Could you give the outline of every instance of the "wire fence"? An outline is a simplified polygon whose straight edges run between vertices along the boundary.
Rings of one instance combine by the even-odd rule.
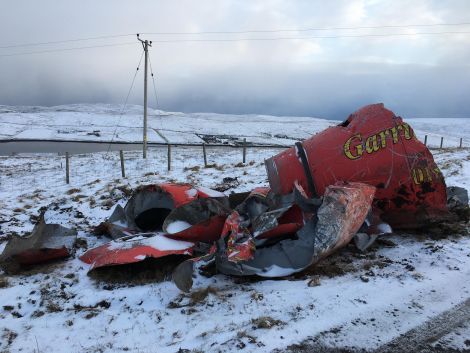
[[[58,160],[65,181],[74,185],[78,179],[82,183],[105,178],[110,180],[123,178],[132,179],[137,179],[144,176],[157,175],[173,178],[177,181],[184,179],[188,171],[202,172],[217,171],[228,177],[234,176],[230,171],[235,167],[239,168],[264,165],[264,160],[276,154],[285,147],[276,146],[250,147],[201,145],[197,146],[177,145],[163,145],[148,147],[147,158],[142,158],[142,151],[135,150],[129,151],[118,151],[75,154],[55,155],[53,163],[57,164]]]
[[[99,178],[137,178],[148,174],[174,175],[177,180],[180,172],[190,168],[221,168],[224,164],[238,165],[242,166],[256,163],[261,164],[268,158],[291,146],[273,145],[251,143],[245,140],[232,144],[154,144],[149,146],[147,159],[142,158],[142,150],[138,150],[139,144],[131,145],[132,150],[117,150],[113,148],[109,150],[81,153],[68,152],[64,154],[46,157],[56,171],[60,173],[67,184],[74,183],[78,180],[82,182],[89,181]],[[470,148],[470,140],[448,136],[444,137],[436,134],[417,135],[417,137],[431,149]]]
[[[112,169],[113,177],[135,177],[151,173],[162,173],[191,168],[216,168],[226,163],[245,165],[249,163],[261,163],[268,158],[291,146],[253,144],[245,141],[243,143],[234,145],[220,144],[164,144],[149,146],[147,159],[142,158],[142,151],[136,150],[128,151],[118,150],[105,153],[99,152],[73,155],[74,160],[84,160],[78,169],[83,170],[83,163],[87,163],[90,154],[97,154],[107,169]],[[421,140],[432,150],[436,149],[465,148],[470,144],[462,138],[444,137],[436,135],[424,135]],[[71,156],[68,152],[65,156],[66,181],[68,181],[70,173],[68,160]]]

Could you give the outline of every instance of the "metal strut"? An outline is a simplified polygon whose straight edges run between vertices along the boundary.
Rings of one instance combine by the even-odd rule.
[[[296,142],[295,145],[302,163],[303,168],[307,183],[308,188],[311,193],[312,198],[318,198],[318,194],[317,194],[315,186],[313,177],[310,169],[308,163],[307,157],[305,151],[301,142]]]

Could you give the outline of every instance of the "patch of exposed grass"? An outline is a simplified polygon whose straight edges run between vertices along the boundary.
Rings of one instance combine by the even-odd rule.
[[[114,201],[110,199],[108,199],[104,200],[101,204],[101,206],[106,208],[110,208],[114,205]]]
[[[66,192],[68,195],[72,195],[73,194],[82,191],[78,188],[74,188],[70,189]]]
[[[81,198],[82,199],[87,197],[88,196],[81,194],[79,194],[75,196],[72,199],[72,201],[77,202],[79,202]]]
[[[200,166],[195,166],[191,167],[185,167],[184,170],[185,172],[189,171],[198,172],[200,170]]]
[[[218,293],[216,289],[210,286],[208,286],[208,287],[193,291],[190,295],[191,302],[193,305],[200,302],[204,301],[209,294],[217,295]]]
[[[34,311],[31,315],[32,318],[36,318],[44,316],[45,312],[44,314],[44,311],[40,310],[35,310],[37,311]]]
[[[224,169],[224,165],[219,165],[215,163],[211,164],[208,164],[204,167],[207,168],[211,168],[221,171],[225,170]]]
[[[51,301],[49,301],[46,306],[46,308],[47,312],[52,313],[60,312],[63,311],[63,308],[58,305],[58,304]]]
[[[126,197],[130,197],[131,196],[133,192],[132,188],[128,185],[120,185],[116,186],[116,189],[120,190]]]
[[[249,334],[245,331],[241,331],[237,332],[237,338],[241,339],[243,338],[247,338],[249,343],[253,343],[253,344],[257,342],[256,337],[253,336]]]
[[[96,200],[92,195],[89,199],[89,203],[90,207],[94,207],[96,204]]]
[[[99,179],[97,179],[93,181],[86,184],[88,186],[90,186],[98,183],[102,181]]]
[[[10,284],[7,278],[3,276],[1,277],[0,278],[0,288],[7,288],[11,285]]]
[[[7,344],[7,346],[10,346],[17,337],[18,335],[17,333],[9,329],[5,328],[4,327],[3,333],[1,337]]]
[[[270,329],[274,327],[275,326],[280,326],[285,325],[285,322],[281,321],[282,320],[277,320],[269,316],[262,316],[255,319],[252,319],[251,322],[255,328],[260,329]]]

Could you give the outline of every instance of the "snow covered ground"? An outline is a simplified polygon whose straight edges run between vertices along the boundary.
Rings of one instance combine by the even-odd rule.
[[[16,107],[0,106],[0,123],[2,127],[0,134],[0,139],[39,139],[62,140],[133,142],[140,142],[142,138],[143,111],[141,106],[127,106],[122,115],[120,105],[72,105],[52,107]],[[148,130],[148,141],[156,143],[203,143],[202,135],[227,135],[241,141],[245,138],[251,143],[290,145],[299,139],[303,139],[335,123],[327,120],[307,117],[278,117],[258,115],[234,115],[203,113],[194,113],[190,114],[165,112],[157,110],[149,109]],[[222,136],[220,142],[225,141]]]
[[[17,275],[0,274],[0,352],[178,352],[202,352],[223,351],[268,352],[278,349],[308,349],[309,344],[338,348],[375,350],[470,298],[470,238],[449,234],[436,240],[427,235],[412,235],[399,233],[380,241],[366,253],[358,253],[351,244],[307,272],[281,280],[253,281],[233,278],[218,274],[211,277],[197,276],[192,294],[181,294],[171,281],[159,282],[149,273],[119,280],[87,275],[88,266],[76,258],[85,250],[79,247],[74,259],[38,267]],[[129,190],[139,185],[167,181],[187,182],[211,188],[225,186],[231,191],[247,191],[267,184],[263,161],[280,150],[263,148],[249,149],[246,164],[241,164],[241,150],[229,148],[209,148],[208,153],[209,168],[204,168],[201,147],[178,147],[173,149],[172,171],[167,171],[166,148],[151,148],[148,160],[142,160],[140,152],[125,152],[127,178],[121,178],[118,153],[114,152],[74,155],[71,160],[71,184],[65,184],[65,158],[51,154],[29,154],[0,157],[0,252],[5,240],[13,233],[24,234],[31,230],[40,207],[55,203],[56,207],[48,214],[50,221],[79,229],[79,238],[86,240],[88,248],[107,241],[91,234],[91,227],[110,215],[115,204],[125,204]],[[470,149],[432,151],[449,184],[470,188]],[[470,349],[468,323],[458,327],[452,326],[431,342],[435,348]],[[202,118],[190,128],[181,121],[183,128],[223,133],[223,118],[217,115],[213,120]],[[305,129],[301,124],[287,125],[276,130],[299,138]],[[457,137],[469,127],[463,123],[446,132]],[[245,127],[246,133],[257,134],[265,129],[255,125]],[[321,120],[309,132],[319,131],[331,122]],[[431,121],[422,125],[434,129]],[[15,113],[20,121],[24,113]],[[2,122],[9,113],[1,115]],[[46,116],[44,122],[51,123]]]
[[[120,105],[97,104],[76,104],[51,107],[22,107],[0,106],[0,140],[26,140],[31,139],[104,142],[140,142],[142,138],[143,110],[141,106],[128,106],[123,110]],[[290,146],[298,140],[304,139],[338,122],[310,117],[281,117],[261,115],[235,115],[204,113],[178,113],[149,109],[148,132],[148,142],[153,143],[186,143],[199,144],[204,142],[219,143],[229,142],[234,143],[241,142],[245,137],[249,143]],[[406,119],[414,128],[418,137],[424,140],[424,135],[428,135],[428,144],[439,147],[441,135],[445,138],[443,146],[450,147],[458,146],[462,137],[464,146],[470,146],[470,126],[467,119]]]

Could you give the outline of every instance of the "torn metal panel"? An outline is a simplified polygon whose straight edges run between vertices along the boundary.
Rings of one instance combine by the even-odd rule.
[[[205,188],[202,191],[188,184],[156,184],[139,188],[134,194],[124,208],[125,220],[121,220],[129,228],[141,231],[158,231],[162,229],[162,226],[166,218],[173,209],[180,207],[198,199],[212,197],[224,202],[228,202],[224,194]]]
[[[162,225],[165,219],[171,211],[178,206],[192,201],[197,198],[197,191],[191,185],[183,184],[160,184],[158,185],[147,185],[136,190],[124,208],[124,219],[119,219],[120,223],[127,226],[127,228],[133,229],[141,232],[152,231],[157,231],[161,230]],[[119,214],[122,215],[122,213],[119,209]]]
[[[366,106],[351,114],[347,120],[338,126],[331,127],[301,143],[303,147],[314,184],[314,189],[319,195],[323,195],[327,187],[338,181],[362,182],[375,186],[377,190],[373,207],[383,215],[383,219],[394,228],[419,228],[429,221],[447,217],[448,213],[446,205],[446,190],[444,180],[427,147],[417,140],[411,127],[381,104],[375,104]],[[267,160],[266,165],[270,185],[275,194],[286,195],[291,194],[297,181],[312,196],[298,147],[292,147]]]
[[[276,207],[276,201],[274,197],[274,194],[270,192],[270,188],[263,187],[259,187],[252,190],[243,202],[238,205],[235,209],[238,213],[243,215],[252,220],[267,211]]]
[[[196,262],[202,261],[206,263],[205,267],[215,265],[215,255],[217,251],[217,247],[215,243],[210,247],[208,252],[201,256],[191,258],[184,261],[174,268],[172,275],[172,279],[176,285],[179,289],[185,292],[189,292],[192,286],[193,282],[193,275]]]
[[[72,250],[75,239],[77,234],[75,230],[69,229],[58,224],[46,224],[44,220],[44,212],[40,217],[39,223],[34,228],[31,234],[27,236],[14,236],[9,240],[0,256],[0,263],[8,260],[12,260],[22,265],[29,265],[36,264],[56,259],[64,258],[70,255]]]
[[[315,256],[317,260],[348,244],[363,224],[367,216],[375,194],[376,188],[367,184],[359,183],[339,183],[327,188],[322,205],[319,209],[317,215],[318,221],[315,232]]]
[[[468,192],[465,188],[453,186],[447,188],[447,201],[449,209],[462,208],[468,208],[469,203],[469,199]]]
[[[255,188],[247,197],[243,202],[236,207],[236,211],[239,215],[238,220],[252,236],[258,239],[273,237],[277,235],[282,235],[285,230],[290,230],[294,228],[298,229],[304,224],[304,219],[301,210],[292,205],[295,200],[292,194],[285,197],[280,197],[272,192],[269,188],[264,187],[262,188]],[[304,191],[298,190],[300,193]]]
[[[119,222],[113,223],[109,221],[107,222],[103,222],[94,228],[93,232],[97,235],[107,235],[111,237],[113,239],[118,239],[127,236],[135,234],[133,230],[126,227],[121,226]],[[118,204],[116,208],[120,207]]]
[[[226,252],[228,260],[236,262],[249,260],[253,258],[257,247],[267,243],[269,238],[278,241],[284,237],[293,234],[303,226],[304,222],[302,211],[297,207],[292,205],[292,201],[277,197],[269,188],[256,188],[248,196],[227,218],[220,238],[226,240],[227,248]]]
[[[215,199],[206,198],[193,201],[187,204],[177,208],[172,211],[165,220],[163,224],[163,230],[169,238],[192,241],[196,241],[211,242],[219,239],[227,216],[231,210]],[[171,227],[179,222],[184,227]]]
[[[119,265],[139,262],[149,257],[154,258],[158,258],[170,255],[192,255],[193,251],[194,243],[167,238],[163,233],[141,233],[115,240],[86,252],[79,258],[84,262],[91,265],[90,271],[96,268],[107,266]]]
[[[375,241],[379,236],[389,234],[393,232],[393,231],[389,224],[382,221],[377,215],[372,212],[370,212],[364,223],[358,231],[354,237],[354,241],[356,246],[360,251],[364,251],[368,249]]]
[[[249,230],[244,224],[244,219],[237,211],[233,211],[226,220],[224,226],[221,237],[224,242],[226,238],[227,246],[227,250],[226,252],[228,261],[232,261],[237,262],[243,260],[253,259],[255,250],[256,250],[254,240]]]
[[[202,210],[204,203],[199,200],[210,199],[219,204],[218,209],[227,208],[229,204],[228,198],[222,193],[206,188],[196,188],[188,184],[154,184],[141,187],[136,190],[124,208],[117,205],[109,220],[97,227],[96,231],[102,234],[108,234],[115,240],[127,235],[145,232],[157,232],[162,230],[166,219],[172,214],[174,220],[174,211],[180,208],[184,208],[181,213],[185,212],[186,207],[191,208],[189,205],[194,203],[193,210],[198,212],[198,222],[190,224],[202,223],[193,229],[195,231],[194,239],[204,238],[203,231],[212,230],[216,227],[220,230],[221,217],[215,217],[216,214],[220,216],[228,214],[228,211],[222,212],[216,211],[217,207],[212,205],[210,208],[206,205],[206,211]],[[211,239],[214,238],[213,232],[207,236]],[[208,218],[203,219],[203,215],[207,215]],[[207,224],[201,224],[206,220]]]
[[[375,187],[359,183],[346,183],[327,187],[323,201],[318,211],[317,216],[308,221],[303,228],[298,231],[295,239],[284,239],[270,246],[257,248],[250,260],[241,258],[237,261],[230,257],[229,244],[222,239],[218,241],[218,251],[216,255],[216,264],[219,271],[229,275],[256,275],[264,277],[281,277],[301,271],[315,263],[327,255],[350,242],[364,221],[370,209],[375,191]]]

